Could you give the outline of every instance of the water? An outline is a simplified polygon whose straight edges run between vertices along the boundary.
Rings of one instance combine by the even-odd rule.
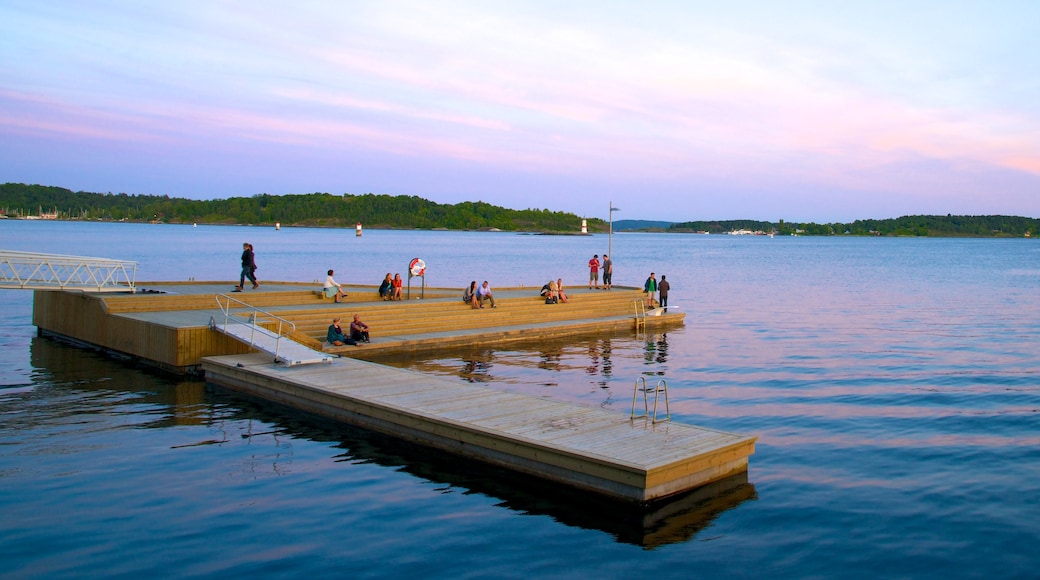
[[[0,543],[7,577],[117,576],[558,577],[1035,577],[1040,536],[1040,246],[1033,240],[781,238],[644,234],[614,234],[615,283],[640,286],[651,270],[673,282],[671,304],[687,313],[685,327],[643,337],[622,333],[494,348],[479,346],[446,355],[390,363],[506,389],[628,413],[636,376],[668,380],[674,420],[760,436],[747,482],[712,499],[694,497],[666,507],[645,525],[625,508],[546,488],[541,483],[246,399],[194,381],[161,376],[35,336],[29,292],[0,291]],[[588,257],[606,251],[607,237],[367,230],[360,240],[349,230],[22,222],[0,221],[0,248],[138,260],[138,280],[233,280],[242,241],[254,243],[262,280],[321,280],[326,269],[335,268],[339,282],[376,284],[387,271],[405,273],[413,256],[427,261],[429,285],[460,287],[472,279],[537,288],[551,276],[573,286],[585,282]]]

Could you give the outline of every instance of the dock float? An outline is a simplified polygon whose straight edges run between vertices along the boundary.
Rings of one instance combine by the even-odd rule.
[[[251,353],[205,357],[201,360],[207,382],[268,401],[577,488],[621,500],[646,503],[701,487],[745,472],[757,438],[672,422],[653,422],[602,409],[504,391],[343,357],[329,364],[288,367],[273,364],[269,356]]]

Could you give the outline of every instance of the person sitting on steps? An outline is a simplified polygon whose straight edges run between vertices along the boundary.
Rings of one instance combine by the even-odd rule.
[[[391,294],[393,285],[392,277],[390,273],[387,273],[379,288],[379,295],[383,301],[389,300],[391,298]]]
[[[326,339],[329,344],[334,346],[353,345],[357,346],[356,341],[345,335],[342,330],[340,324],[341,319],[337,317],[333,319],[332,324],[329,326]]]
[[[484,308],[484,302],[489,301],[491,305],[491,308],[496,308],[495,301],[487,280],[485,280],[481,286],[477,290],[477,299],[480,303],[479,308]]]
[[[353,316],[353,320],[350,325],[350,338],[358,343],[363,342],[370,342],[369,333],[369,326],[360,320],[359,314],[355,313]]]
[[[473,309],[477,309],[481,307],[477,301],[477,283],[474,279],[471,283],[468,288],[464,289],[463,296],[463,302],[471,305]]]
[[[343,297],[348,295],[342,291],[342,286],[333,279],[334,270],[330,269],[327,272],[327,277],[324,283],[323,291],[325,297],[335,297],[335,302],[339,303]]]

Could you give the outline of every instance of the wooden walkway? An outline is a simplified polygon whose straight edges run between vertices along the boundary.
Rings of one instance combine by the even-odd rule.
[[[497,309],[474,310],[460,300],[461,289],[425,288],[425,298],[386,303],[378,298],[375,287],[347,286],[348,300],[340,304],[318,297],[316,284],[269,282],[256,289],[234,294],[234,298],[293,322],[297,330],[291,338],[310,348],[344,356],[371,360],[386,354],[408,354],[470,345],[475,342],[490,344],[635,328],[632,302],[643,297],[639,289],[617,287],[609,292],[576,288],[569,290],[570,303],[545,306],[535,287],[496,289]],[[217,295],[229,292],[234,282],[140,282],[138,294],[35,291],[33,323],[46,335],[72,340],[175,373],[197,372],[203,357],[252,352],[247,346],[210,328],[210,318],[224,318],[216,302]],[[372,342],[360,347],[335,347],[325,342],[326,331],[333,317],[341,317],[345,327],[356,312],[372,329]],[[663,316],[646,318],[649,328],[683,324],[685,314],[673,310]],[[251,313],[244,307],[236,314],[244,319]]]
[[[445,349],[474,343],[495,344],[574,334],[637,329],[633,301],[643,299],[639,289],[615,287],[611,292],[571,288],[569,304],[545,305],[536,288],[508,288],[495,290],[497,308],[476,310],[461,302],[459,290],[426,288],[424,298],[389,303],[379,299],[373,287],[348,287],[349,301],[340,305],[319,297],[315,285],[276,281],[234,296],[251,306],[231,314],[247,319],[255,306],[294,323],[293,339],[309,347],[343,356],[326,365],[275,366],[272,358],[210,328],[210,318],[224,317],[214,298],[230,290],[231,282],[158,283],[139,283],[136,295],[36,290],[32,320],[42,334],[62,338],[169,371],[183,373],[203,369],[207,381],[263,399],[556,482],[618,500],[646,503],[745,474],[756,439],[672,422],[657,423],[599,409],[517,394],[365,362],[362,358]],[[372,342],[359,346],[334,347],[323,341],[326,329],[335,316],[347,323],[355,312],[372,327]],[[685,315],[674,311],[645,319],[647,328],[682,324]]]
[[[605,410],[502,391],[356,360],[340,359],[330,364],[293,367],[274,366],[266,355],[248,354],[204,358],[202,364],[209,382],[273,402],[565,484],[618,499],[647,502],[702,486],[747,471],[748,456],[754,452],[755,438],[670,422],[654,423]]]

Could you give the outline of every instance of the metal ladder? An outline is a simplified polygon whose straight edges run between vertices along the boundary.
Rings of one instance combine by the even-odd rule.
[[[641,299],[633,301],[633,305],[635,317],[635,331],[638,333],[645,332],[646,324],[646,312],[644,303]]]
[[[632,404],[631,419],[643,418],[650,417],[653,424],[658,422],[657,413],[659,396],[663,393],[666,413],[666,417],[660,421],[670,421],[670,412],[667,389],[667,384],[664,379],[660,379],[655,386],[648,387],[646,382],[645,377],[639,377],[634,383]],[[636,415],[636,404],[638,392],[642,392],[644,403],[644,412],[640,415]],[[653,415],[650,414],[649,397],[652,393],[653,397]]]

